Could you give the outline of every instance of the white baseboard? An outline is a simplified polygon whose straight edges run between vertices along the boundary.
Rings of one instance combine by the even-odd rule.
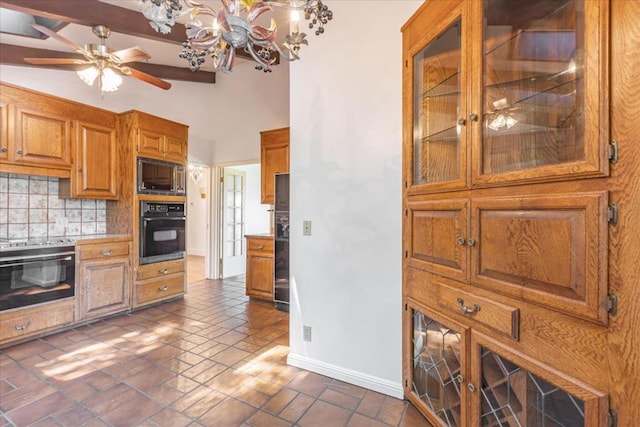
[[[204,250],[196,249],[190,249],[188,248],[186,252],[188,256],[189,255],[200,256],[205,256],[205,252]]]
[[[287,359],[287,363],[292,366],[300,368],[368,389],[400,399],[404,399],[403,389],[402,384],[364,374],[363,373],[347,369],[308,358],[295,354],[289,353]]]

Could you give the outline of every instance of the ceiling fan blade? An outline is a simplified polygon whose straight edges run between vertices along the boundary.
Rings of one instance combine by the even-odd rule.
[[[166,90],[170,89],[172,85],[168,82],[151,75],[127,66],[117,68],[124,74],[136,78],[145,82],[156,86],[162,89]]]
[[[137,46],[129,48],[120,50],[111,53],[111,55],[115,56],[119,59],[121,63],[134,62],[147,60],[151,58],[149,54],[141,48]]]
[[[60,42],[66,45],[75,51],[82,54],[86,54],[88,52],[80,46],[73,42],[59,35],[55,32],[51,30],[46,27],[36,24],[30,25],[35,29],[50,37],[55,39]]]
[[[55,65],[78,64],[89,64],[93,62],[91,61],[72,58],[24,58],[25,62],[36,65]]]

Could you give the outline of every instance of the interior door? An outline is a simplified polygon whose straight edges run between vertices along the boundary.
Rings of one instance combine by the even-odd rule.
[[[222,258],[222,270],[221,274],[222,278],[245,274],[246,260],[246,252],[244,235],[245,223],[245,202],[246,180],[246,172],[224,167],[223,178],[223,198],[222,211],[223,233]]]

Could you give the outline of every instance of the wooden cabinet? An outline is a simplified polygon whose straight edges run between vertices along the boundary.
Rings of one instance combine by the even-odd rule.
[[[113,240],[104,242],[78,245],[77,249],[79,264],[77,290],[77,314],[78,320],[86,320],[130,309],[131,278],[131,241]]]
[[[151,158],[185,164],[187,161],[187,153],[188,127],[184,125],[138,111],[130,111],[120,116],[132,126],[136,133],[135,150],[137,156]]]
[[[8,146],[9,142],[8,129],[8,104],[0,99],[0,161],[8,161]]]
[[[118,174],[118,166],[116,158],[116,139],[115,122],[113,127],[105,127],[93,124],[77,121],[75,125],[74,141],[73,139],[75,164],[72,168],[70,179],[60,180],[59,191],[59,197],[98,199],[118,199],[118,194],[116,184],[116,178]]]
[[[282,128],[261,132],[261,204],[274,204],[274,177],[276,173],[285,173],[289,172],[289,128]]]
[[[171,298],[183,295],[185,292],[185,286],[186,276],[184,259],[174,260],[137,266],[136,275],[136,283],[134,289],[134,307],[139,307]]]
[[[0,345],[45,333],[74,323],[74,298],[65,298],[67,299],[37,305],[26,308],[16,309],[0,312]]]
[[[607,326],[610,320],[609,260],[610,207],[608,144],[608,87],[600,83],[607,78],[609,3],[589,0],[533,1],[510,8],[494,0],[473,1],[426,1],[403,28],[403,116],[403,205],[404,357],[405,395],[436,425],[539,425],[545,418],[572,425],[600,426],[607,420],[609,383],[607,360]],[[546,332],[540,331],[547,322],[557,326]]]
[[[246,295],[270,300],[274,300],[274,243],[273,236],[246,236],[247,242],[246,281]]]

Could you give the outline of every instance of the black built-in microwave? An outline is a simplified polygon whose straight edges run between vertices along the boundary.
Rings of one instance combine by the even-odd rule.
[[[139,157],[137,163],[137,192],[140,194],[157,194],[182,196],[186,195],[186,173],[185,166],[180,164],[158,160]]]

